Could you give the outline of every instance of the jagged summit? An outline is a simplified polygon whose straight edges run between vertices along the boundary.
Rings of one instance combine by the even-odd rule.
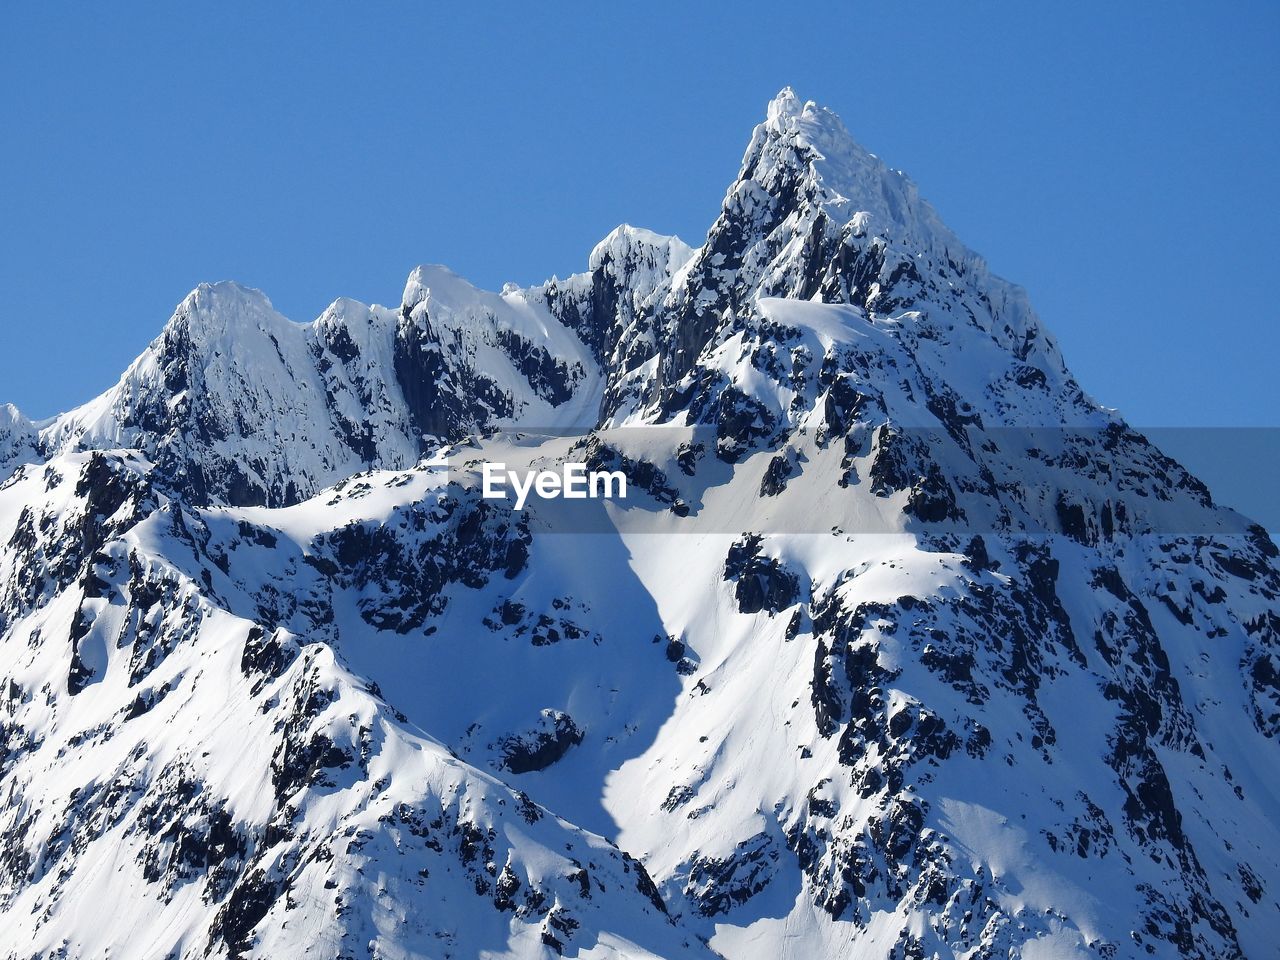
[[[702,247],[626,225],[614,229],[589,253],[586,272],[525,290],[508,286],[500,295],[479,290],[445,266],[421,266],[410,273],[397,312],[342,299],[311,324],[293,323],[276,312],[265,294],[233,283],[201,284],[180,305],[160,336],[106,394],[44,426],[23,457],[86,448],[134,447],[174,472],[177,487],[219,500],[274,503],[305,497],[362,466],[399,467],[412,463],[432,445],[476,429],[518,425],[583,428],[638,422],[716,422],[738,388],[716,372],[725,343],[742,333],[765,348],[775,322],[761,304],[772,298],[850,305],[871,315],[889,317],[927,382],[946,383],[960,405],[1001,423],[1105,422],[1105,416],[1076,386],[1021,289],[989,274],[984,261],[957,241],[907,179],[858,146],[834,112],[800,99],[787,87],[770,104]],[[800,424],[816,397],[788,397],[764,384],[746,392],[774,420]],[[897,403],[883,414],[908,424],[933,423],[935,414]],[[281,436],[295,438],[306,454],[271,449]],[[208,483],[205,474],[235,478]],[[956,364],[960,350],[973,360]]]
[[[633,251],[639,251],[646,256],[653,267],[662,269],[669,275],[677,270],[692,257],[695,251],[678,237],[658,234],[652,231],[627,224],[621,224],[604,237],[592,250],[588,258],[588,273],[599,269],[606,259],[629,260]]]
[[[813,243],[815,232],[839,233],[841,243],[852,251],[868,244],[881,247],[924,273],[940,273],[953,289],[980,289],[996,306],[1013,336],[1029,339],[1043,354],[1043,361],[1061,368],[1059,350],[1035,317],[1022,288],[992,274],[984,258],[970,249],[946,225],[908,177],[862,147],[834,112],[811,101],[802,102],[788,86],[769,104],[766,121],[755,128],[737,180],[726,195],[724,219],[779,222],[796,244]],[[945,285],[938,292],[951,295]]]
[[[0,407],[0,428],[11,430],[25,430],[32,427],[32,422],[14,405],[10,403],[2,403]]]
[[[955,247],[961,252],[969,252],[939,218],[931,206],[921,199],[914,183],[901,171],[892,169],[857,142],[836,113],[812,101],[801,102],[791,88],[784,88],[768,106],[766,120],[756,128],[738,180],[769,178],[768,165],[791,167],[803,172],[808,199],[822,203],[836,219],[847,220],[861,213],[861,227],[893,239],[909,232],[916,241]]]
[[[766,106],[766,118],[769,123],[783,117],[800,115],[806,107],[817,106],[811,101],[801,102],[791,85],[785,85]]]
[[[266,293],[233,280],[199,283],[177,306],[158,336],[124,374],[122,380],[134,375],[139,366],[163,361],[163,357],[182,351],[202,358],[228,352],[254,351],[263,336],[289,336],[290,328],[300,326],[277,312]]]
[[[250,287],[233,280],[224,280],[215,282],[203,282],[197,285],[183,300],[175,312],[174,319],[181,318],[224,324],[247,318],[254,319],[263,314],[271,314],[282,319],[286,319],[276,312],[267,294],[256,288]]]

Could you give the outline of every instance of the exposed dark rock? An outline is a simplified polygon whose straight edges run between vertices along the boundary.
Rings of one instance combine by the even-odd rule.
[[[697,905],[698,913],[706,918],[726,914],[735,907],[745,903],[766,887],[775,874],[780,856],[778,845],[770,835],[761,833],[739,843],[731,855],[723,859],[699,858],[690,864],[684,893]]]
[[[777,559],[764,556],[759,550],[763,540],[757,535],[749,535],[732,545],[726,558],[724,580],[735,580],[735,594],[740,612],[749,614],[765,611],[775,615],[798,601],[800,589],[798,578]]]
[[[545,769],[558,761],[574,746],[581,743],[584,735],[568,714],[552,709],[544,709],[537,725],[530,730],[511,735],[496,745],[500,753],[500,766],[515,774],[525,773]]]

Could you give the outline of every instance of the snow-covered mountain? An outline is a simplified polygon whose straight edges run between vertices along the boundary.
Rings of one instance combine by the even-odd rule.
[[[940,222],[909,180],[860,148],[833,114],[785,90],[770,105],[702,247],[621,226],[590,252],[587,271],[534,288],[484,293],[441,266],[416,268],[396,309],[338,301],[310,325],[286,321],[262,294],[230,283],[199,286],[113,389],[41,425],[0,406],[0,957],[530,957],[869,958],[1268,957],[1280,939],[1280,569],[1271,539],[1078,387],[1020,289],[998,278]],[[576,461],[628,474],[627,500],[509,504],[480,496],[485,461],[525,467]]]

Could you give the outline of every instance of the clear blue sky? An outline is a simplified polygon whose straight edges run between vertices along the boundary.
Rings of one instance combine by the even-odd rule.
[[[412,265],[442,261],[484,287],[580,271],[592,244],[622,220],[700,242],[768,99],[784,84],[835,109],[867,147],[908,172],[956,231],[1002,274],[1026,286],[1086,389],[1139,425],[1277,425],[1278,298],[1280,3],[971,3],[499,4],[351,3],[6,5],[0,21],[0,396],[40,418],[103,391],[159,330],[177,301],[199,281],[233,278],[263,289],[290,318],[307,321],[338,295],[394,304]]]

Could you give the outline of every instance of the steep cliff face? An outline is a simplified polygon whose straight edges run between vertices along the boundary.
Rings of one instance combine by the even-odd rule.
[[[587,271],[528,290],[479,291],[441,266],[415,269],[396,310],[339,301],[306,326],[282,319],[261,294],[228,283],[198,288],[112,391],[42,426],[0,407],[0,826],[11,840],[0,853],[0,956],[229,956],[895,958],[1268,957],[1280,931],[1280,563],[1267,533],[1215,502],[1200,482],[1081,391],[1023,296],[952,236],[906,178],[857,146],[834,115],[785,91],[770,105],[703,247],[622,226],[591,251]],[[629,497],[613,503],[532,500],[523,512],[479,495],[482,462],[535,467],[577,461],[627,474]]]

